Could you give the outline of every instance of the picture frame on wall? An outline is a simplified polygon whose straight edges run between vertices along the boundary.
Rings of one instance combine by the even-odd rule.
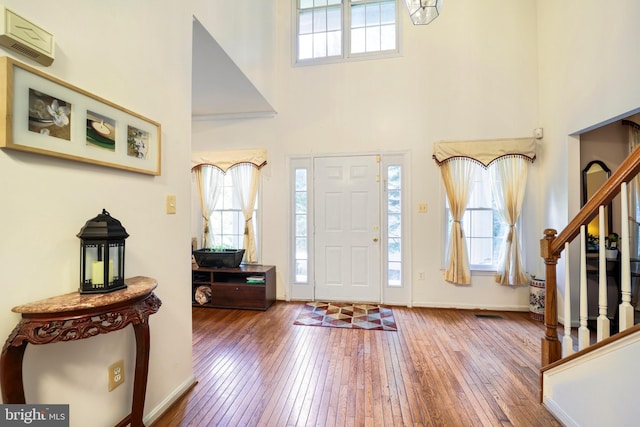
[[[157,176],[161,174],[161,125],[152,120],[8,57],[0,57],[0,148],[24,151]]]

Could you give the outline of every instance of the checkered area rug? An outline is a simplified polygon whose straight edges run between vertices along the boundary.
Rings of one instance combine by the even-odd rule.
[[[342,328],[374,330],[397,331],[397,326],[391,308],[379,305],[362,303],[316,302],[308,302],[301,310],[294,324],[296,325],[319,326]]]

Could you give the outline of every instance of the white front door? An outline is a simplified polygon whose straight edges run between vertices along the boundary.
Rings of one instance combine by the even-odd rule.
[[[381,298],[380,279],[380,177],[380,157],[375,155],[335,157],[319,157],[314,159],[315,215],[315,300],[325,300],[359,302],[379,302]]]

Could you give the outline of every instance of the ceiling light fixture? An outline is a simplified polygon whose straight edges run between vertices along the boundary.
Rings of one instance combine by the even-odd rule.
[[[414,25],[425,25],[430,23],[439,16],[442,3],[442,0],[405,0],[410,17]]]

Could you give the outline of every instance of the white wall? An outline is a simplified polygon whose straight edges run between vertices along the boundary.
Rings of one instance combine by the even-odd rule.
[[[640,84],[636,71],[640,64],[640,54],[636,53],[635,41],[640,33],[640,29],[634,20],[640,10],[640,4],[632,0],[618,0],[613,7],[604,7],[596,0],[579,1],[575,0],[560,3],[548,0],[538,0],[539,19],[538,23],[540,70],[540,107],[541,123],[545,128],[545,137],[542,145],[544,160],[545,189],[551,209],[545,211],[544,225],[560,229],[567,221],[567,216],[575,214],[580,203],[580,156],[572,155],[579,149],[575,146],[577,141],[568,136],[625,115],[639,107],[637,95]],[[616,31],[603,31],[604,25],[615,22]],[[572,198],[570,193],[578,193]]]
[[[277,96],[277,88],[273,83],[277,55],[274,55],[276,9],[275,4],[279,3],[291,5],[289,0],[225,0],[218,0],[214,2],[209,0],[192,0],[194,15],[233,60],[251,82],[255,86],[271,105]]]
[[[640,406],[636,404],[635,387],[640,379],[640,372],[633,368],[640,355],[640,340],[636,332],[564,364],[543,372],[543,382],[542,400],[545,405],[564,426],[594,427],[606,425],[611,426],[635,426],[640,415]],[[608,396],[605,400],[598,396]]]
[[[146,404],[147,414],[192,377],[189,237],[190,217],[190,192],[189,169],[190,149],[191,35],[192,15],[190,3],[160,0],[94,2],[5,0],[3,4],[56,36],[56,59],[52,67],[42,67],[22,57],[17,58],[61,79],[161,123],[162,127],[162,176],[156,177],[41,156],[4,150],[0,151],[0,193],[2,202],[0,260],[0,336],[7,337],[20,317],[10,311],[11,307],[31,301],[77,290],[79,271],[79,240],[76,235],[85,222],[105,208],[124,225],[130,235],[126,242],[126,276],[143,275],[155,278],[159,284],[156,294],[164,302],[158,313],[150,317],[151,334],[150,371]],[[129,412],[134,348],[132,329],[128,329],[80,341],[27,348],[25,359],[26,398],[29,403],[70,403],[72,426],[112,426]],[[107,366],[121,358],[125,359],[128,379],[125,384],[111,393],[107,393]],[[165,194],[177,195],[177,215],[165,215]]]
[[[269,154],[269,164],[263,184],[263,225],[263,263],[276,264],[278,271],[278,298],[285,298],[288,284],[288,249],[284,242],[289,233],[287,157],[301,154],[409,151],[411,156],[412,258],[413,301],[414,305],[528,309],[528,287],[510,288],[496,285],[491,276],[474,276],[472,286],[456,286],[443,281],[441,269],[441,244],[443,199],[438,168],[431,158],[433,143],[440,140],[481,139],[531,136],[538,124],[536,38],[536,1],[505,2],[501,0],[448,2],[440,17],[428,26],[411,26],[404,5],[400,4],[402,43],[402,56],[389,59],[303,67],[292,66],[292,1],[279,0],[277,14],[277,70],[275,80],[277,97],[272,104],[278,112],[277,118],[270,119],[199,122],[193,124],[193,148],[199,150],[238,147],[266,147]],[[538,241],[542,232],[535,214],[527,213],[524,234],[533,236],[527,248],[531,269],[538,270]],[[526,210],[536,209],[538,198],[535,185],[537,162],[532,168]],[[428,203],[428,215],[416,215],[418,202]],[[425,272],[427,280],[416,281],[419,270]],[[214,34],[218,42],[228,51],[222,39]],[[231,22],[219,22],[233,30]]]
[[[555,228],[559,232],[578,211],[581,205],[580,168],[580,141],[578,133],[626,116],[640,107],[637,95],[640,89],[640,80],[636,77],[640,64],[640,55],[635,44],[640,35],[636,17],[640,15],[640,3],[633,0],[618,0],[604,8],[597,0],[556,2],[551,0],[538,0],[538,20],[540,125],[546,129],[540,152],[541,178],[541,222],[543,228]],[[564,258],[559,261],[558,274],[559,288],[563,288]],[[573,285],[572,300],[577,308],[578,286]],[[574,309],[571,315],[575,322],[579,313]],[[572,265],[578,266],[577,258],[572,257]],[[574,278],[579,278],[577,270],[570,275]]]

